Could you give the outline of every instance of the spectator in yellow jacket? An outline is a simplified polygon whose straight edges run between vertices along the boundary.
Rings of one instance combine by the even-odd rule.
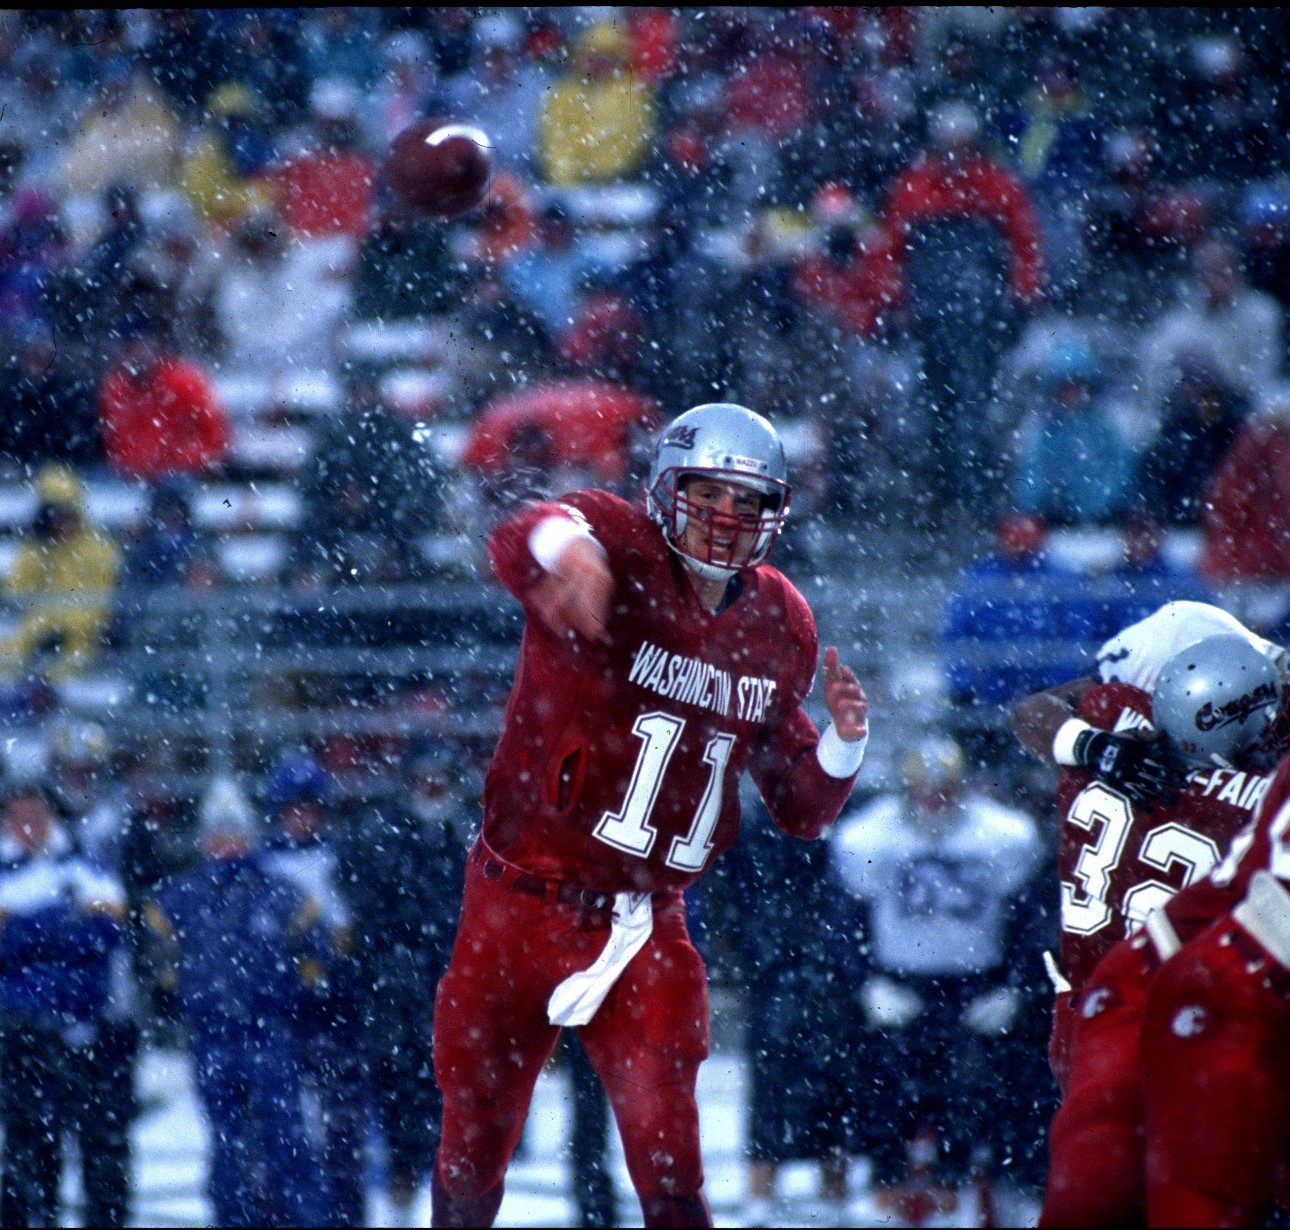
[[[273,159],[273,149],[265,125],[264,101],[246,84],[232,80],[215,89],[206,102],[206,121],[183,157],[178,186],[205,225],[226,225],[257,208],[269,208],[276,198],[271,184],[261,175]]]
[[[640,167],[652,142],[655,121],[650,88],[631,72],[625,28],[605,21],[592,27],[580,38],[569,70],[549,89],[539,120],[539,138],[542,167],[548,183],[559,186],[611,181],[630,175]]]
[[[35,482],[38,505],[34,523],[18,549],[4,583],[5,594],[17,607],[21,616],[17,630],[0,642],[0,675],[12,678],[34,667],[53,679],[74,675],[98,650],[108,618],[120,568],[120,548],[109,536],[85,523],[85,489],[80,479],[66,466],[53,464],[40,469]]]

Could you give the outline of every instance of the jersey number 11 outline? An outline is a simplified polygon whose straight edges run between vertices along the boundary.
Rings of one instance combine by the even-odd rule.
[[[637,717],[632,732],[643,741],[622,806],[618,811],[604,811],[593,835],[616,848],[643,858],[648,856],[658,835],[649,818],[655,805],[668,764],[685,727],[685,720],[660,711],[652,711]],[[712,836],[721,810],[722,784],[736,736],[719,732],[708,743],[702,757],[712,770],[687,836],[674,838],[665,862],[669,867],[686,872],[701,871],[713,846]]]

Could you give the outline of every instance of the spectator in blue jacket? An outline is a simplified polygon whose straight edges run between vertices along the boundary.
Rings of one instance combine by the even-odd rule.
[[[365,1213],[364,1150],[369,1097],[362,1045],[360,1013],[355,973],[353,928],[350,911],[341,890],[336,849],[331,831],[334,791],[327,773],[310,751],[291,750],[284,754],[270,776],[264,803],[273,829],[261,857],[262,867],[308,897],[318,911],[320,947],[297,990],[297,1004],[293,1019],[306,1082],[318,1101],[321,1125],[319,1184],[322,1202],[318,1226],[362,1225]]]
[[[1055,525],[1089,525],[1110,523],[1125,510],[1129,502],[1136,465],[1136,455],[1117,427],[1100,392],[1103,375],[1100,363],[1088,347],[1074,341],[1056,349],[1045,372],[1044,397],[1024,427],[1021,448],[1013,474],[1012,503],[1017,510],[1036,515]]]
[[[261,865],[258,828],[244,795],[231,779],[215,779],[200,807],[201,861],[165,884],[145,910],[159,949],[158,963],[174,982],[180,1009],[188,1027],[197,1089],[211,1128],[208,1191],[216,1226],[321,1226],[318,1165],[306,1131],[302,1099],[303,1062],[295,1025],[302,977],[321,956],[317,905],[299,889]]]
[[[1050,559],[1046,551],[1047,527],[1041,517],[1013,512],[1000,519],[994,551],[969,567],[949,597],[941,624],[941,642],[951,698],[959,704],[996,705],[1087,673],[1091,663],[1092,637],[1086,622],[1084,579]]]
[[[60,1225],[58,1201],[64,1131],[80,1132],[88,1117],[110,1114],[114,1108],[90,1104],[75,1076],[85,1053],[94,1049],[108,996],[111,954],[124,943],[125,895],[117,879],[77,853],[52,804],[37,784],[9,784],[0,814],[0,1085],[6,1091],[0,1107],[4,1136],[0,1218],[7,1227]],[[92,1224],[124,1224],[125,1207],[89,1209]]]

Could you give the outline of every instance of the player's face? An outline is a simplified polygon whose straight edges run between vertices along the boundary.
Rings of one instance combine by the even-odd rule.
[[[693,476],[682,481],[678,499],[686,514],[685,525],[680,544],[684,551],[702,561],[724,567],[737,568],[745,566],[754,551],[761,528],[762,494],[739,484],[701,476]]]

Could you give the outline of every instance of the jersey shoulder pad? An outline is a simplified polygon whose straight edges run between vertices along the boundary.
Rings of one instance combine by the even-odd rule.
[[[859,847],[870,848],[880,843],[900,825],[901,801],[894,796],[884,795],[865,804],[840,820],[833,832],[833,840],[840,846],[851,848]]]
[[[1037,840],[1038,834],[1033,820],[1025,813],[988,798],[978,798],[971,801],[975,822],[984,833],[988,833],[995,841],[1006,842],[1012,845],[1027,845]]]

